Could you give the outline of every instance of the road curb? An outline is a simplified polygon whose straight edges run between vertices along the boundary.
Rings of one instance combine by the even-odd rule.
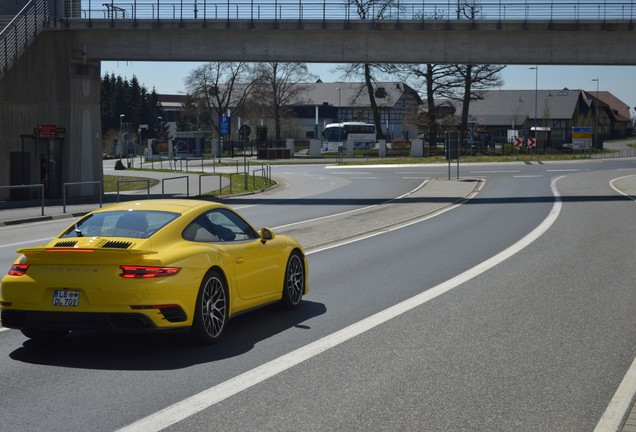
[[[484,183],[484,179],[463,179],[458,182],[452,181],[452,186],[457,187],[453,194],[449,194],[447,180],[429,179],[420,186],[401,198],[392,200],[366,208],[318,219],[298,226],[281,227],[275,231],[296,237],[307,252],[311,252],[338,244],[349,242],[420,220],[448,210],[451,207],[463,204],[474,197],[481,189]],[[377,221],[372,228],[360,230],[359,227],[369,226],[369,220]]]

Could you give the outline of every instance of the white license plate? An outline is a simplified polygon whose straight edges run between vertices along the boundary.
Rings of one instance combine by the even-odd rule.
[[[53,297],[53,306],[78,306],[79,300],[79,290],[55,290]]]

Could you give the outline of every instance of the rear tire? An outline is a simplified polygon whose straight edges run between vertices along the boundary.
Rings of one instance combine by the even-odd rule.
[[[192,327],[190,330],[190,334],[194,341],[201,344],[211,344],[216,342],[220,338],[228,319],[228,298],[225,280],[221,274],[215,270],[210,270],[203,279],[197,297]]]
[[[304,292],[305,282],[305,271],[304,262],[300,253],[297,250],[292,252],[288,260],[285,273],[281,303],[285,308],[292,309],[297,307],[300,303]]]

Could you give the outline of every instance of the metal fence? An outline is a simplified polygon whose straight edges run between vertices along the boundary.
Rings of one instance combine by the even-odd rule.
[[[635,10],[634,0],[624,1],[556,1],[544,0],[522,1],[509,0],[505,1],[490,0],[476,1],[457,0],[364,2],[311,0],[287,1],[262,1],[246,0],[210,1],[206,0],[170,1],[135,0],[102,2],[82,1],[82,19],[170,20],[320,20],[349,21],[362,20],[423,21],[482,20],[509,21],[556,20],[633,21]]]
[[[49,12],[47,0],[30,0],[4,28],[0,28],[0,77],[2,77],[36,37],[49,24]]]
[[[293,20],[301,23],[305,20],[340,21],[348,22],[361,20],[380,21],[478,21],[482,20],[499,21],[571,21],[628,22],[633,29],[636,0],[610,1],[505,0],[483,0],[479,2],[475,0],[389,0],[385,2],[372,2],[344,0],[328,0],[269,1],[239,0],[214,1],[204,0],[129,0],[104,2],[100,0],[83,0],[78,4],[72,0],[52,2],[45,0],[30,0],[4,28],[0,28],[0,78],[5,74],[22,53],[44,28],[57,25],[58,21],[86,21],[89,28],[94,20],[110,20],[113,26],[116,20],[139,21],[171,21],[198,20],[202,21],[263,20]]]
[[[39,196],[41,204],[41,215],[44,216],[44,184],[40,184],[18,185],[14,185],[0,186],[0,189],[10,189],[8,190],[17,189],[39,189]]]

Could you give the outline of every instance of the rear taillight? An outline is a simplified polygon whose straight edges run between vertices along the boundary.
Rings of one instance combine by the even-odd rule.
[[[124,278],[151,278],[176,275],[179,272],[180,268],[172,267],[144,266],[135,266],[123,265],[119,267],[123,272],[119,275]]]
[[[9,275],[14,276],[22,276],[26,274],[28,267],[29,269],[29,264],[13,264],[11,268],[8,273]]]

